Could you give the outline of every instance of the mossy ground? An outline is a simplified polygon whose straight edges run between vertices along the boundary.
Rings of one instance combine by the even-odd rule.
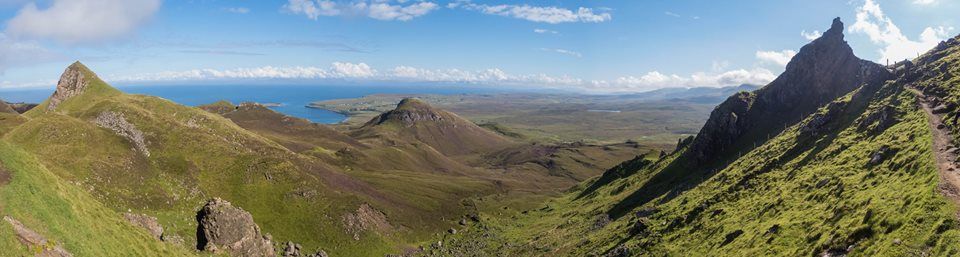
[[[195,254],[186,247],[161,242],[149,235],[146,231],[129,224],[120,213],[102,204],[79,186],[62,180],[52,172],[45,168],[43,164],[33,156],[4,141],[0,141],[0,165],[12,175],[12,180],[7,185],[0,185],[0,216],[11,216],[45,237],[55,245],[61,245],[76,256],[189,256]],[[39,249],[29,248],[19,243],[12,227],[6,222],[0,222],[0,256],[22,256],[31,255]]]

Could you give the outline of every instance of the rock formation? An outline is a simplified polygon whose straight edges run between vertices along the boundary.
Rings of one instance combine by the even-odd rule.
[[[124,218],[132,224],[140,227],[146,230],[150,235],[159,240],[163,240],[163,228],[159,223],[156,218],[144,214],[124,213]]]
[[[354,240],[360,240],[360,234],[365,231],[386,232],[392,230],[392,226],[388,221],[385,214],[365,203],[360,205],[355,213],[347,213],[342,216],[342,221],[347,232],[348,233],[353,235]]]
[[[750,93],[743,92],[733,95],[712,112],[709,119],[694,140],[685,155],[691,163],[697,165],[720,160],[724,156],[736,155],[727,151],[733,149],[749,150],[754,144],[760,144],[770,135],[776,135],[785,127],[799,122],[801,117],[808,115],[829,102],[862,86],[875,87],[890,78],[891,74],[882,66],[856,57],[844,38],[843,32],[844,26],[840,19],[835,18],[830,29],[819,38],[804,46],[786,67],[785,71],[776,79],[765,87]]]
[[[197,234],[198,249],[215,253],[228,253],[234,256],[275,256],[274,248],[269,235],[262,234],[260,229],[253,219],[252,215],[240,208],[232,206],[232,204],[220,198],[215,198],[210,200],[201,208],[196,217],[198,223]]]
[[[49,111],[53,111],[64,101],[83,92],[87,88],[90,82],[86,76],[96,76],[83,65],[79,62],[75,62],[66,69],[59,79],[56,90],[50,98],[46,110]]]
[[[73,255],[67,251],[61,246],[49,241],[38,233],[28,228],[23,224],[9,216],[4,216],[3,219],[10,224],[13,228],[18,240],[22,244],[36,251],[35,256],[42,257],[72,257]],[[1,249],[0,253],[4,253]]]
[[[318,250],[315,254],[304,254],[302,251],[302,246],[293,242],[288,241],[284,247],[283,253],[282,257],[329,257],[326,252],[322,250]]]
[[[143,132],[139,130],[131,123],[126,120],[123,114],[110,111],[106,111],[99,114],[97,118],[93,121],[100,127],[109,129],[118,135],[130,141],[134,145],[135,149],[139,151],[149,158],[150,154],[149,149],[147,148]]]

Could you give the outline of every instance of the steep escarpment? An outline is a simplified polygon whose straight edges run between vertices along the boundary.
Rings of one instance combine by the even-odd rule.
[[[364,125],[356,134],[360,137],[397,137],[410,139],[422,142],[442,153],[449,156],[454,156],[487,152],[503,148],[511,144],[510,140],[498,134],[483,128],[450,112],[434,108],[424,101],[413,98],[408,98],[401,101],[395,109],[377,116]]]
[[[842,22],[838,18],[833,20],[832,26],[819,38],[804,46],[788,64],[784,72],[774,81],[760,89],[753,92],[735,94],[718,106],[711,114],[706,124],[697,135],[686,154],[690,162],[697,165],[722,163],[726,159],[746,151],[793,124],[823,105],[864,85],[875,88],[891,77],[888,71],[881,65],[857,58],[844,39]]]
[[[919,88],[931,94],[923,101],[936,104],[946,126],[956,126],[956,89],[951,62],[960,56],[951,39],[937,53],[928,53],[915,62],[897,64],[889,74],[874,64],[819,54],[809,66],[792,65],[777,81],[753,93],[739,93],[717,108],[704,130],[712,126],[726,126],[702,132],[697,137],[723,135],[728,136],[680,145],[676,151],[654,160],[634,159],[614,168],[560,198],[529,210],[484,216],[483,226],[471,226],[429,248],[431,256],[482,251],[486,255],[534,256],[708,256],[712,255],[751,256],[953,256],[959,252],[960,230],[956,224],[956,206],[943,196],[942,184],[934,158],[933,139],[926,116],[911,88]],[[784,108],[810,108],[793,118],[768,116],[764,110],[795,112]],[[708,176],[687,176],[695,166],[709,167]],[[787,86],[787,76],[804,82],[798,90]],[[830,53],[826,48],[806,46],[801,52]],[[838,21],[824,37],[834,36],[843,29]],[[940,56],[939,61],[924,61],[927,56]],[[878,71],[881,77],[865,76]],[[807,59],[798,55],[793,62]]]

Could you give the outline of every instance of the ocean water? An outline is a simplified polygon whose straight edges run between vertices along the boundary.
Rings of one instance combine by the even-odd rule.
[[[122,86],[117,88],[127,93],[157,96],[182,104],[192,106],[207,104],[222,100],[226,100],[236,104],[243,102],[274,103],[279,105],[270,108],[290,116],[304,118],[317,123],[332,124],[343,121],[345,116],[334,112],[306,107],[310,102],[325,100],[361,97],[372,94],[438,94],[445,95],[507,92],[507,89],[488,87],[415,85],[393,86],[380,86],[360,85],[338,86],[314,85],[160,85],[156,86]],[[10,102],[25,102],[40,103],[52,94],[53,89],[31,89],[29,90],[0,90],[0,99]]]

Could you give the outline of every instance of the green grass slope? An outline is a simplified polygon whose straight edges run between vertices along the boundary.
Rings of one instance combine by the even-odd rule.
[[[63,180],[47,169],[33,156],[5,142],[0,141],[0,172],[8,172],[10,181],[0,182],[0,216],[9,216],[18,220],[31,229],[41,234],[55,245],[61,246],[76,256],[189,256],[194,254],[189,247],[160,242],[145,231],[128,223],[121,214],[102,204],[78,186]],[[38,249],[25,246],[20,243],[11,225],[6,222],[0,222],[0,256],[25,256],[34,254]]]
[[[484,222],[472,226],[459,235],[445,238],[444,250],[433,251],[437,256],[450,252],[473,253],[477,256],[500,254],[522,256],[588,256],[592,255],[629,256],[808,256],[825,254],[859,256],[952,256],[959,253],[960,234],[955,219],[956,207],[939,193],[938,174],[932,158],[931,139],[924,114],[916,106],[914,96],[897,83],[890,83],[879,89],[862,88],[843,97],[742,156],[704,181],[688,181],[661,195],[639,195],[657,174],[677,168],[673,163],[683,150],[646,165],[623,165],[625,178],[612,180],[584,194],[591,181],[566,196],[549,202],[540,208],[521,213],[504,210],[486,213]],[[874,119],[887,107],[895,108],[895,120]],[[870,161],[877,152],[881,157],[876,163]]]
[[[104,205],[116,211],[131,209],[157,217],[167,231],[185,238],[189,246],[195,241],[195,212],[208,198],[221,197],[250,212],[265,232],[272,234],[275,242],[295,241],[308,249],[322,248],[333,256],[367,256],[398,252],[404,245],[430,237],[432,233],[446,229],[447,225],[436,222],[444,217],[463,215],[464,209],[459,207],[459,198],[431,199],[442,203],[409,199],[352,176],[316,158],[298,154],[263,136],[244,129],[221,116],[154,97],[122,94],[89,73],[90,84],[85,92],[65,100],[54,111],[47,111],[44,104],[27,113],[30,119],[4,135],[4,139],[34,155],[54,174],[85,189]],[[387,231],[364,230],[355,239],[343,219],[344,215],[355,212],[362,203],[367,203],[385,214],[394,229]],[[142,151],[137,141],[96,124],[107,112],[126,121],[142,135]],[[477,187],[466,183],[463,191]]]

